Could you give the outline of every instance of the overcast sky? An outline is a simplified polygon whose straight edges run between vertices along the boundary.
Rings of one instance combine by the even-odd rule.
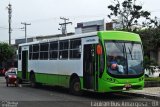
[[[26,28],[28,28],[27,35],[28,37],[48,35],[56,34],[61,33],[58,29],[59,27],[59,23],[63,21],[58,18],[60,17],[64,17],[69,18],[72,23],[73,21],[73,25],[68,25],[68,32],[74,32],[74,29],[76,25],[76,23],[81,22],[89,21],[106,18],[108,20],[106,15],[110,12],[107,7],[111,2],[113,0],[0,0],[0,41],[8,42],[8,29],[4,29],[9,27],[8,26],[8,11],[6,8],[10,2],[12,5],[12,29],[13,27],[12,36],[12,43],[14,43],[13,41],[17,38],[23,38],[24,36],[24,31],[19,30],[21,29],[15,29],[17,28],[21,28],[24,26],[20,23],[23,22],[31,23],[32,24]],[[150,11],[152,15],[152,17],[156,16],[160,18],[160,8],[159,3],[160,5],[160,0],[137,0],[139,3],[143,5],[143,9],[146,10]]]

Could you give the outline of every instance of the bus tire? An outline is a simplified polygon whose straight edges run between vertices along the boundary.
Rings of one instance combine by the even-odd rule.
[[[71,82],[70,87],[70,92],[75,95],[81,95],[82,94],[81,90],[80,81],[78,78],[74,78]]]
[[[30,75],[30,86],[33,88],[37,87],[36,86],[36,80],[35,75],[36,74],[32,73]]]

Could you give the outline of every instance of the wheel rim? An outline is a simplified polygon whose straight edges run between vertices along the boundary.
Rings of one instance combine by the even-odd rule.
[[[74,85],[74,89],[76,92],[80,91],[80,83],[78,82],[77,81]]]
[[[33,75],[31,77],[31,86],[34,87],[35,85],[35,79]]]

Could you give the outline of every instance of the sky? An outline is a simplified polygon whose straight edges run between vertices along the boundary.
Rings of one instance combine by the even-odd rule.
[[[13,45],[15,39],[22,38],[24,38],[25,34],[25,33],[22,29],[18,29],[23,27],[25,26],[20,23],[22,22],[31,23],[31,25],[27,26],[27,37],[42,36],[48,35],[59,34],[62,32],[58,30],[59,26],[60,28],[59,23],[64,22],[59,18],[62,17],[70,18],[68,19],[73,23],[72,25],[68,25],[67,30],[69,32],[74,32],[74,28],[76,27],[76,23],[90,21],[104,19],[105,17],[106,21],[110,21],[107,17],[107,16],[110,12],[107,6],[111,4],[113,0],[0,0],[0,42],[8,42],[8,12],[7,7],[9,3],[12,5],[12,24],[11,22],[12,29],[11,40],[12,38],[12,43]],[[137,3],[142,4],[144,10],[147,10],[151,12],[152,16],[152,17],[156,16],[160,19],[160,8],[159,3],[160,5],[160,0],[137,0]]]

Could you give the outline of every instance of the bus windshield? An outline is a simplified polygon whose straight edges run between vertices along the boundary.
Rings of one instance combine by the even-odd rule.
[[[136,42],[129,42],[113,41],[106,41],[105,44],[107,56],[107,64],[108,70],[110,74],[119,75],[138,75],[142,73],[143,71],[143,56],[141,44]]]

